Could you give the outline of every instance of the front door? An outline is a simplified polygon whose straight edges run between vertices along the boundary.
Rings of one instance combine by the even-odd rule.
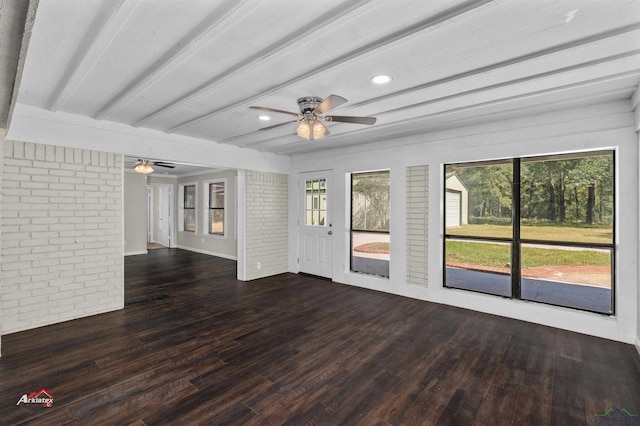
[[[298,246],[299,262],[299,271],[332,279],[332,267],[333,230],[331,220],[332,201],[330,195],[332,170],[318,172],[300,173],[298,181],[301,202],[299,210],[298,227],[299,242]]]

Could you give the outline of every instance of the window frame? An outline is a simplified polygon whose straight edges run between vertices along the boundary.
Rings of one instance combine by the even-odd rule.
[[[179,210],[179,232],[187,232],[191,234],[196,234],[198,227],[198,216],[197,212],[198,200],[198,182],[190,182],[186,183],[179,184],[179,195],[180,199]],[[185,207],[186,187],[191,187],[192,185],[194,188],[194,207]],[[193,210],[194,214],[194,220],[195,222],[193,231],[186,229],[185,224],[186,215],[185,212],[187,210]]]
[[[310,179],[305,179],[305,192],[303,204],[304,216],[304,226],[315,227],[322,227],[326,228],[331,226],[327,218],[328,211],[327,207],[327,185],[328,179],[315,177]],[[311,207],[308,203],[309,195],[307,185],[311,182],[312,187],[316,183],[318,183],[318,190],[317,192],[312,189],[311,196]],[[313,223],[314,213],[318,211],[318,223]],[[324,195],[324,210],[321,204],[322,195]],[[312,223],[308,223],[309,212],[311,213]],[[321,213],[324,212],[324,218],[321,220]],[[321,182],[325,185],[321,188]],[[313,195],[317,193],[317,198]],[[316,206],[315,200],[318,201]],[[320,192],[322,188],[324,192]]]
[[[227,238],[227,216],[226,216],[228,209],[228,187],[226,178],[220,178],[218,179],[211,179],[203,182],[204,197],[203,210],[203,217],[207,219],[203,221],[203,236],[214,238]],[[211,208],[210,205],[211,200],[210,197],[210,186],[213,184],[222,184],[224,191],[223,195],[224,199],[222,208]],[[210,217],[210,210],[223,210],[223,233],[214,233],[210,232],[211,228]]]
[[[447,254],[446,245],[448,240],[452,238],[459,240],[497,242],[506,242],[510,244],[511,299],[544,304],[609,316],[616,316],[616,260],[617,188],[616,149],[598,149],[569,153],[531,155],[484,161],[445,163],[442,170],[444,175],[441,200],[443,208],[442,232],[443,274],[443,288],[474,292],[492,296],[507,297],[481,291],[447,286],[446,276],[447,264]],[[612,161],[612,241],[608,243],[555,240],[528,238],[521,238],[521,195],[520,191],[522,178],[521,167],[523,161],[534,159],[541,161],[549,161],[560,160],[564,156],[575,158],[592,156],[611,155]],[[522,249],[523,245],[542,245],[600,249],[609,249],[611,257],[611,312],[604,312],[522,298]],[[479,236],[458,235],[447,232],[446,219],[447,167],[458,165],[466,167],[495,165],[506,160],[512,163],[512,214],[511,218],[512,236],[508,238]]]
[[[388,209],[390,214],[391,212],[391,169],[378,169],[380,170],[358,171],[349,173],[349,216],[348,220],[349,226],[349,272],[354,273],[390,279],[390,250],[389,253],[389,275],[382,275],[355,270],[353,268],[353,232],[388,235],[390,240],[391,222],[389,218],[389,229],[385,231],[365,230],[353,228],[353,217],[354,213],[353,198],[353,179],[354,175],[358,175],[379,174],[385,171],[388,175],[389,181],[389,192]]]

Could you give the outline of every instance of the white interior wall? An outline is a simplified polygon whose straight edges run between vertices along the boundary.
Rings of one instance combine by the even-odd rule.
[[[146,232],[147,226],[146,205],[147,201],[146,184],[145,176],[135,173],[125,171],[123,174],[124,180],[123,188],[124,196],[123,204],[124,226],[124,255],[134,255],[147,253],[147,243]]]
[[[122,156],[118,154],[6,140],[3,144],[2,211],[0,218],[2,237],[0,260],[0,279],[3,288],[0,295],[3,317],[1,335],[123,308],[124,302],[123,243],[123,193]]]
[[[638,137],[638,145],[640,145],[640,86],[636,90],[631,100],[632,107],[634,114],[635,126],[634,128]],[[637,324],[635,343],[639,353],[640,351],[640,312],[637,311],[640,310],[640,290],[639,288],[638,293],[637,305],[638,309],[636,310]],[[637,188],[640,188],[640,171],[637,182],[636,180]],[[640,195],[639,197],[639,202],[636,206],[637,210],[640,211]],[[636,235],[639,239],[639,248],[640,246],[640,235]],[[640,156],[637,161],[640,166]],[[640,270],[639,268],[638,273],[638,277],[640,277]],[[640,288],[640,283],[638,285]],[[639,264],[638,267],[640,268]]]
[[[2,217],[2,210],[3,206],[2,199],[2,179],[4,163],[2,160],[4,157],[5,135],[6,131],[4,128],[0,128],[0,217]],[[1,304],[0,305],[0,330],[4,329],[3,328],[3,320]],[[2,249],[2,228],[0,225],[0,254]],[[0,280],[0,294],[3,294],[2,287],[2,280]],[[1,355],[1,334],[0,336],[0,357]],[[0,259],[0,270],[1,272],[2,265]],[[1,260],[1,254],[0,257]]]
[[[285,174],[251,171],[241,171],[239,183],[243,187],[239,192],[243,197],[239,207],[239,229],[243,228],[243,232],[239,233],[238,268],[238,279],[247,281],[287,272],[288,264],[287,258],[289,238],[288,230],[289,218],[289,176]]]
[[[297,273],[297,173],[332,168],[337,181],[334,196],[334,252],[333,279],[338,282],[533,322],[621,341],[632,342],[637,338],[638,280],[638,141],[634,131],[631,103],[627,100],[546,113],[524,118],[501,121],[379,142],[373,145],[348,147],[325,152],[293,157],[289,186],[289,270]],[[444,163],[599,149],[612,148],[616,150],[617,190],[617,215],[616,316],[607,316],[531,302],[512,300],[467,291],[444,288],[442,283],[443,269],[442,246],[443,242],[442,191],[444,184],[443,167]],[[391,188],[391,258],[389,279],[349,272],[349,173],[390,168]],[[405,171],[407,166],[429,165],[428,287],[406,284]]]
[[[638,283],[637,301],[636,308],[636,317],[637,325],[636,329],[635,346],[640,354],[640,264],[637,264],[637,275],[636,279]],[[636,132],[638,145],[640,146],[640,108],[637,103],[635,106],[636,118]],[[640,193],[640,171],[639,169],[638,177],[636,181],[636,195]],[[636,204],[636,210],[640,213],[640,195],[639,195]],[[636,236],[638,239],[638,247],[640,252],[640,231]],[[637,165],[640,165],[640,156],[636,158]]]
[[[177,238],[178,247],[185,249],[235,260],[237,256],[236,209],[236,179],[237,173],[234,169],[228,171],[214,172],[182,177],[178,179],[178,184],[197,182],[196,218],[197,223],[196,232],[179,232]],[[226,200],[225,215],[225,236],[205,234],[205,228],[208,218],[206,214],[205,191],[208,191],[208,187],[205,183],[209,181],[225,181],[225,196]]]

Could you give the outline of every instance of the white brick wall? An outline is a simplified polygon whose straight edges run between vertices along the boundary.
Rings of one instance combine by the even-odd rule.
[[[2,178],[4,166],[4,160],[3,162],[4,154],[4,149],[5,141],[4,137],[5,137],[6,130],[0,128],[0,216],[1,218],[2,206]],[[1,338],[3,326],[2,307],[2,303],[0,303],[0,356],[1,354]],[[2,228],[0,225],[0,251],[1,253],[2,241]],[[2,293],[3,282],[0,278],[0,296]]]
[[[0,213],[0,280],[3,284],[0,288],[0,335],[122,308],[124,287],[122,235],[122,156],[109,153],[28,143],[6,141],[4,145]]]
[[[427,287],[428,247],[428,172],[428,166],[423,166],[407,167],[406,174],[407,183],[406,192],[406,197],[407,203],[406,216],[407,271],[406,282]]]
[[[288,175],[253,171],[246,171],[246,231],[245,240],[246,262],[246,279],[250,280],[286,272],[288,271]],[[261,268],[256,267],[260,262]]]

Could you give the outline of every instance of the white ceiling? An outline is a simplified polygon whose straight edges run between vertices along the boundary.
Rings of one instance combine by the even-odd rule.
[[[339,0],[308,1],[283,0],[40,0],[18,93],[17,103],[239,146],[288,155],[389,139],[401,136],[568,106],[630,98],[640,81],[640,1],[619,0],[513,0],[509,1]],[[297,112],[296,99],[303,96],[325,97],[334,93],[350,100],[334,111],[340,115],[374,115],[379,120],[372,126],[338,123],[327,124],[331,136],[310,143],[295,135],[295,123],[261,132],[259,128],[293,119],[289,115],[272,113],[268,124],[257,119],[259,112],[249,108],[252,104]],[[384,87],[371,84],[370,78],[377,74],[388,74],[394,79]]]
[[[6,128],[13,92],[18,63],[29,3],[23,0],[8,2],[0,0],[0,128]]]

